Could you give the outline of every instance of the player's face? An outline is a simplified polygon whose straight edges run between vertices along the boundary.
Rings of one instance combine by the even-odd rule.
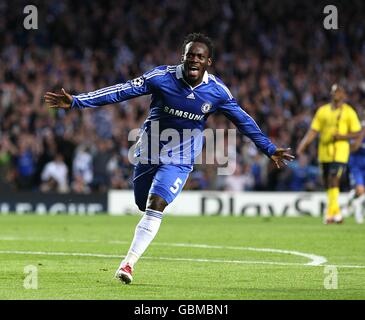
[[[335,103],[340,102],[346,99],[346,94],[344,90],[340,87],[336,88],[336,89],[332,91],[332,96]]]
[[[205,72],[212,62],[209,56],[209,50],[207,46],[203,43],[197,42],[189,42],[185,47],[185,51],[182,58],[182,62],[184,66],[184,76],[188,83],[194,86],[201,82]]]

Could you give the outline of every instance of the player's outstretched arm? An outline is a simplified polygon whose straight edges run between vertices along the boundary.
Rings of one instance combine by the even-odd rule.
[[[62,88],[61,93],[59,94],[51,92],[47,92],[44,96],[45,102],[48,107],[53,108],[61,108],[66,109],[71,108],[72,100],[73,102],[73,97],[69,94]]]
[[[296,158],[294,156],[289,153],[291,149],[289,148],[278,148],[271,157],[271,158],[275,163],[277,167],[277,168],[281,168],[287,165],[287,161],[292,161]]]
[[[47,92],[44,97],[48,106],[54,108],[63,108],[65,109],[70,108],[74,109],[95,108],[120,102],[136,97],[153,93],[152,90],[151,84],[155,77],[162,75],[162,76],[168,73],[168,71],[159,73],[153,69],[153,70],[138,78],[132,80],[96,90],[91,92],[83,93],[76,95],[69,95],[63,88],[60,94],[57,93]]]
[[[287,165],[287,162],[294,160],[295,157],[290,153],[291,148],[277,148],[270,140],[261,130],[257,124],[252,117],[248,114],[239,106],[237,102],[230,93],[227,87],[226,88],[222,82],[221,87],[225,88],[223,94],[223,95],[228,94],[227,99],[224,104],[221,105],[219,109],[227,118],[233,122],[240,132],[252,140],[257,147],[272,160],[276,163],[277,168],[281,168]]]
[[[307,132],[303,139],[301,141],[297,149],[297,155],[300,156],[304,152],[308,145],[310,145],[316,137],[317,137],[318,133],[317,131],[311,128],[307,131]]]
[[[271,159],[273,160],[278,168],[280,168],[287,165],[287,161],[292,161],[295,157],[290,154],[290,148],[277,148],[270,140],[261,130],[251,116],[250,116],[237,104],[236,99],[230,98],[226,103],[220,107],[220,111],[229,119],[234,123],[241,133],[245,135],[252,140],[259,149]]]

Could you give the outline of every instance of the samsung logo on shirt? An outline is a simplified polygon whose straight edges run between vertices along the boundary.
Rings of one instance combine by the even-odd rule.
[[[201,115],[192,113],[185,111],[184,113],[184,111],[172,108],[170,108],[167,106],[164,107],[164,112],[173,115],[183,118],[193,120],[202,120],[204,117],[204,115]]]

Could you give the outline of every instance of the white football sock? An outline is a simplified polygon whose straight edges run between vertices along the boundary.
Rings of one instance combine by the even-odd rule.
[[[348,195],[347,206],[346,204],[345,208],[344,208],[348,216],[352,215],[354,212],[354,206],[353,202],[356,197],[356,193],[355,189],[351,189]]]
[[[138,260],[145,251],[151,242],[154,238],[158,231],[161,223],[163,213],[155,210],[147,209],[144,215],[136,227],[135,234],[127,255],[120,264],[122,265],[127,263],[133,266]]]
[[[365,194],[362,195],[354,199],[353,202],[354,207],[355,211],[355,219],[357,223],[363,223],[363,212],[364,208],[363,207],[363,203],[365,199]]]
[[[348,201],[351,202],[356,196],[356,191],[355,189],[351,189],[348,195]]]

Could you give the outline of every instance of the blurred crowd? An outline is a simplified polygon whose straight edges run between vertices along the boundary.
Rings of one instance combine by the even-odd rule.
[[[38,8],[38,30],[25,30],[23,25],[25,1],[0,1],[0,126],[0,190],[33,190],[86,193],[90,192],[132,188],[132,166],[128,159],[128,151],[133,142],[128,141],[128,134],[132,129],[139,128],[149,112],[149,97],[142,97],[118,104],[96,109],[64,111],[46,108],[42,97],[46,91],[59,92],[62,87],[72,94],[90,91],[134,78],[158,65],[178,64],[181,58],[181,45],[185,35],[191,32],[203,32],[213,39],[215,46],[214,63],[210,71],[225,82],[242,107],[253,117],[264,132],[279,146],[295,148],[306,132],[317,107],[329,101],[329,92],[332,82],[342,83],[347,90],[350,102],[361,115],[365,94],[365,22],[363,15],[365,3],[354,0],[349,7],[345,2],[338,2],[339,30],[326,30],[323,26],[323,4],[319,1],[269,1],[186,0],[182,1],[164,0],[125,1],[121,0],[87,1],[55,0],[31,2]],[[231,176],[217,176],[217,165],[197,165],[186,185],[186,189],[206,190],[319,190],[322,186],[316,158],[316,144],[312,145],[305,156],[298,158],[283,170],[279,170],[245,137],[237,136],[236,145],[226,145],[226,153],[236,152],[237,168]],[[207,125],[211,128],[235,128],[222,114],[209,117]]]

